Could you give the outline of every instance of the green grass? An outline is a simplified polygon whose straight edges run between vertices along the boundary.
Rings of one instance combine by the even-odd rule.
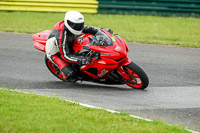
[[[84,14],[86,24],[90,26],[95,26],[101,28],[101,27],[106,28],[111,28],[114,32],[118,34],[122,37],[127,41],[132,42],[136,42],[158,44],[176,45],[180,46],[200,48],[200,19],[198,18],[171,17],[147,16],[123,15],[113,15],[91,14]],[[33,33],[40,32],[47,29],[51,30],[56,23],[64,19],[64,13],[48,13],[26,12],[2,12],[1,10],[0,15],[1,20],[0,23],[0,31],[14,32],[27,33]]]
[[[148,133],[152,132],[157,133],[168,133],[166,132],[175,133],[182,133],[189,132],[178,126],[170,126],[158,121],[149,122],[131,117],[127,113],[116,114],[110,113],[103,110],[93,109],[84,107],[74,103],[67,102],[61,99],[54,97],[41,96],[33,94],[27,94],[6,90],[0,89],[0,133],[46,133],[57,132],[74,133],[78,132],[85,133],[131,133]]]

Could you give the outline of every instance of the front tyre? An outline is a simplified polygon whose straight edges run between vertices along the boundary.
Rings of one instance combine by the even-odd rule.
[[[148,76],[146,74],[139,66],[132,62],[129,65],[125,66],[124,67],[124,71],[129,75],[130,79],[126,80],[125,79],[125,83],[129,86],[133,88],[142,90],[146,88],[148,86],[149,82]]]

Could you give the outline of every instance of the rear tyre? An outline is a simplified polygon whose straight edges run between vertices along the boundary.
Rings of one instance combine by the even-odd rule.
[[[148,76],[146,74],[139,66],[132,62],[129,65],[125,66],[124,67],[125,72],[131,77],[131,78],[125,81],[125,83],[129,86],[133,88],[142,90],[146,88],[148,86],[149,82]]]
[[[45,63],[50,72],[55,76],[60,79],[64,81],[66,81],[62,75],[60,69],[48,59],[46,55],[45,56]]]

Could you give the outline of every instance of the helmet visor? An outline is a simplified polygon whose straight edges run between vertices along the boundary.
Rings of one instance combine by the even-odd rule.
[[[83,30],[84,26],[84,22],[82,23],[74,23],[68,20],[67,21],[68,25],[73,29],[79,31]]]

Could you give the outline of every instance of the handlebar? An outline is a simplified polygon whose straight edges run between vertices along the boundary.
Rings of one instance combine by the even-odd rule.
[[[93,57],[100,57],[100,53],[95,51],[90,50],[90,53],[89,51],[87,55],[85,56],[90,57],[92,58]]]
[[[89,53],[85,56],[88,57],[91,59],[92,62],[90,63],[93,64],[95,60],[99,59],[100,58],[100,54],[101,53],[97,52],[90,50],[92,51],[88,52]]]

